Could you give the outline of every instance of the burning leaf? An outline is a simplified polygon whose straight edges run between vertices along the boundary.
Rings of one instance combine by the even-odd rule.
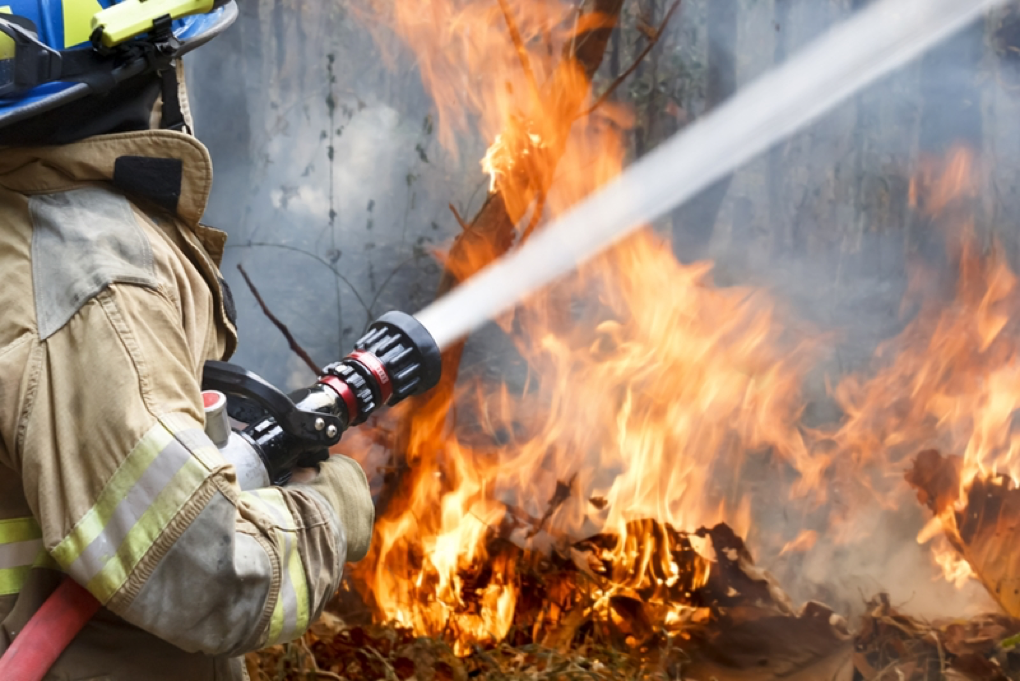
[[[918,498],[934,512],[946,537],[969,565],[995,600],[1013,617],[1020,615],[1020,552],[1016,548],[1020,539],[1020,491],[1008,477],[980,474],[963,487],[963,496],[959,498],[961,484],[959,479],[960,461],[955,458],[945,458],[932,450],[919,454],[906,479],[918,490]]]

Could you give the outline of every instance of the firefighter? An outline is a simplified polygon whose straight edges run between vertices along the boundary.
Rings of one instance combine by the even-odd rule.
[[[200,381],[204,361],[229,357],[237,345],[233,303],[218,269],[226,235],[200,223],[213,178],[209,154],[193,136],[178,57],[222,32],[237,16],[236,5],[197,0],[1,0],[0,5],[0,321],[0,654],[66,575],[87,589],[103,606],[59,658],[46,678],[63,681],[243,679],[243,653],[296,638],[316,619],[338,587],[343,564],[366,555],[375,516],[364,472],[349,458],[333,456],[305,483],[242,492],[229,466],[205,433]],[[107,8],[124,9],[122,34],[95,25],[94,18]],[[155,5],[168,14],[154,19],[143,14]]]

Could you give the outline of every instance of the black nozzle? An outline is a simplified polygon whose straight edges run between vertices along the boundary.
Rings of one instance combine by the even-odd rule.
[[[389,312],[373,322],[364,336],[355,343],[355,351],[340,361],[325,368],[323,382],[340,392],[348,409],[351,424],[361,423],[382,404],[394,405],[410,396],[422,393],[438,384],[441,373],[441,354],[438,346],[427,330],[413,316],[400,312]],[[328,378],[339,378],[349,390],[349,395],[343,387]]]

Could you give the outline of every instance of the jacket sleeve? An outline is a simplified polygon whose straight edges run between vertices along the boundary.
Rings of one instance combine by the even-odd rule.
[[[42,527],[45,546],[61,568],[86,587],[109,611],[187,651],[233,655],[295,638],[303,633],[335,592],[347,554],[345,530],[340,521],[346,509],[336,509],[311,485],[240,492],[230,467],[204,433],[199,378],[201,363],[186,341],[178,308],[164,289],[114,284],[84,305],[66,325],[40,345],[30,361],[31,379],[24,401],[18,451],[27,497]],[[348,497],[371,509],[367,488],[354,487]]]

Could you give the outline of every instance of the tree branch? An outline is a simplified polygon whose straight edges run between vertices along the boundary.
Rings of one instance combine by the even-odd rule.
[[[266,304],[243,266],[239,263],[237,267],[249,288],[265,315],[281,332],[287,340],[291,350],[301,358],[314,374],[318,375],[319,368],[309,355],[297,341],[287,326],[274,315]]]
[[[626,70],[620,75],[613,82],[592,106],[576,117],[581,118],[589,115],[605,102],[626,79],[633,73],[656,45],[666,28],[672,16],[679,7],[682,0],[675,0],[662,21],[654,36]]]
[[[521,65],[527,79],[535,102],[539,102],[539,89],[537,81],[531,66],[529,57],[521,36],[508,6],[506,0],[498,0],[505,19]]]
[[[460,227],[462,232],[469,230],[469,226],[464,220],[456,208],[452,203],[449,203],[448,206]]]

